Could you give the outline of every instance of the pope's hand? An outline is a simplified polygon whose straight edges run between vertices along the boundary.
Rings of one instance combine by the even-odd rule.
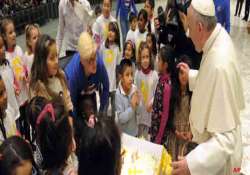
[[[185,75],[184,76],[184,77],[187,82],[188,80],[188,76],[190,68],[189,68],[188,64],[182,62],[178,64],[177,67],[179,70],[180,68],[180,73]]]
[[[173,171],[172,170],[172,175],[191,175],[191,174],[188,167],[187,160],[183,157],[178,157],[178,161],[172,163]]]

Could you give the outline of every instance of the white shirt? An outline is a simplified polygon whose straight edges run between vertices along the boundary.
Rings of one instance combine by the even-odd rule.
[[[27,71],[23,61],[24,55],[20,46],[17,45],[14,50],[14,52],[10,52],[6,51],[6,59],[9,61],[13,71],[18,84],[20,90],[20,94],[17,96],[17,100],[19,104],[19,106],[22,106],[28,99],[28,92],[27,81],[26,83],[23,79],[24,76],[25,78]]]
[[[104,64],[108,74],[109,80],[110,89],[108,90],[111,92],[116,90],[116,67],[120,64],[121,58],[121,54],[118,46],[116,45],[111,45],[109,49],[105,47],[105,46],[104,42],[101,47],[101,51]]]
[[[157,72],[153,70],[148,74],[145,74],[140,70],[135,72],[135,84],[137,87],[140,93],[141,97],[141,102],[142,106],[141,110],[141,114],[138,118],[138,124],[143,124],[149,127],[151,127],[151,113],[147,112],[146,108],[149,103],[153,103],[155,91],[158,81],[159,77]]]
[[[87,26],[88,22],[87,19],[83,20],[82,19],[81,15],[78,14],[78,10],[73,7],[69,0],[60,0],[59,7],[59,17],[57,35],[56,39],[57,43],[57,47],[60,55],[60,52],[62,48],[63,41],[65,38],[65,45],[66,43],[65,49],[68,50],[77,51],[77,45],[79,37],[82,32],[87,30]],[[80,0],[84,2],[79,2],[85,5],[87,9],[91,9],[89,2],[86,0]]]
[[[14,87],[14,75],[12,70],[10,66],[11,65],[1,65],[0,68],[0,73],[4,82],[7,93],[8,106],[10,106],[13,110],[14,111],[12,116],[13,120],[15,120],[19,118],[20,114],[19,109],[19,105],[16,98]]]
[[[140,29],[136,29],[134,38],[132,40],[133,43],[135,43],[136,51],[136,60],[138,60],[138,53],[139,47],[141,43],[142,42],[146,42],[146,37],[148,33],[145,29],[145,31],[146,32],[142,33],[138,30]]]
[[[28,52],[25,52],[23,59],[24,64],[27,68],[29,76],[30,76],[31,69],[34,59],[34,54],[29,55]]]
[[[135,34],[136,32],[130,29],[127,34],[126,39],[127,42],[129,40],[134,42],[135,39]],[[134,43],[134,44],[135,44],[136,43]]]
[[[116,19],[111,15],[110,14],[109,18],[105,18],[103,15],[100,15],[96,20],[94,24],[93,25],[92,29],[94,38],[96,42],[99,46],[106,40],[108,33],[108,26],[110,22],[116,22]]]
[[[193,92],[191,101],[190,124],[193,137],[193,141],[201,144],[187,155],[187,160],[188,166],[192,175],[198,175],[206,173],[206,175],[234,175],[239,173],[232,172],[234,168],[240,168],[242,153],[240,126],[240,112],[244,107],[244,99],[241,79],[236,59],[236,53],[231,38],[225,30],[219,23],[216,27],[205,44],[201,63],[199,71],[190,70],[189,75],[189,87]]]

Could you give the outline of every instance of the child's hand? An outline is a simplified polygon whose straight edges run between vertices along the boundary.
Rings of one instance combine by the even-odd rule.
[[[20,92],[20,88],[14,83],[14,87],[15,95],[18,96],[19,96]]]
[[[25,77],[24,75],[23,80],[26,84],[29,80],[30,79],[26,76]]]
[[[139,104],[139,95],[137,91],[132,95],[131,101],[131,105],[134,110],[136,109]]]
[[[190,132],[180,132],[176,130],[175,133],[177,137],[178,138],[182,140],[189,141],[193,140],[192,139],[192,133]]]
[[[150,102],[146,104],[146,109],[148,113],[151,113],[153,110],[153,106],[152,102]]]
[[[193,136],[191,132],[185,132],[184,135],[185,136],[187,141],[192,141]]]
[[[94,128],[96,122],[95,117],[94,115],[91,115],[88,120],[87,125],[88,127],[93,128]]]

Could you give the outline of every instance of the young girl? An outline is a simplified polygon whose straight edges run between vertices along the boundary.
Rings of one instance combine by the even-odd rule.
[[[24,140],[20,137],[14,136],[5,140],[1,146],[0,147],[0,156],[1,154],[0,163],[0,174],[3,175],[14,175],[12,174],[19,175],[31,175],[32,173],[32,165],[34,165],[34,162],[31,148],[29,144]]]
[[[109,90],[111,97],[112,116],[114,116],[115,110],[115,93],[117,81],[116,80],[116,69],[119,64],[121,59],[120,48],[120,41],[119,28],[117,23],[115,22],[110,22],[108,28],[109,29],[108,36],[104,44],[101,48],[101,52],[103,56],[103,61],[107,71],[109,79],[109,84],[110,89]]]
[[[151,51],[152,58],[152,62],[153,60],[155,70],[158,70],[156,69],[157,67],[157,60],[156,62],[157,51],[156,38],[154,34],[150,33],[148,33],[146,38],[146,42]]]
[[[185,80],[184,75],[180,70],[177,70],[177,73],[173,77],[171,101],[170,110],[169,127],[169,137],[167,145],[168,150],[174,160],[176,161],[178,160],[178,156],[184,156],[188,153],[189,149],[189,147],[192,143],[190,142],[192,138],[189,121],[190,105],[191,93],[188,88],[188,82]],[[181,62],[185,62],[186,63],[190,66],[190,61],[186,59],[182,59]]]
[[[39,147],[37,143],[36,120],[37,117],[41,112],[45,106],[49,101],[45,98],[40,96],[36,96],[30,100],[30,102],[27,106],[26,110],[26,114],[28,117],[28,122],[31,129],[30,134],[29,141],[32,147],[34,158],[35,162],[39,169],[42,169],[42,162],[43,160],[41,152]]]
[[[66,111],[61,98],[56,98],[52,102],[46,103],[39,115],[32,119],[35,121],[37,138],[37,143],[40,149],[43,158],[42,163],[42,167],[46,174],[58,174],[71,175],[75,175],[78,168],[78,163],[76,158],[74,154],[75,148],[75,142],[73,136],[73,125],[72,121],[68,115]]]
[[[9,137],[17,134],[16,128],[16,124],[14,119],[13,121],[13,114],[14,112],[10,106],[9,105],[7,109],[7,105],[8,103],[7,100],[7,96],[6,89],[4,83],[4,82],[1,76],[0,77],[0,146],[2,142]]]
[[[108,35],[109,27],[108,27],[110,22],[114,22],[117,20],[112,16],[111,12],[112,4],[112,0],[103,0],[102,7],[102,13],[96,20],[92,27],[93,35],[93,37],[97,44],[99,49],[99,46],[107,39]]]
[[[142,42],[139,49],[139,60],[140,68],[135,74],[135,84],[139,90],[140,93],[142,97],[142,105],[140,117],[138,120],[139,127],[138,134],[139,137],[143,137],[148,140],[148,135],[149,129],[151,126],[151,115],[154,96],[155,89],[158,81],[158,76],[157,72],[153,70],[153,65],[151,57],[151,51],[146,42]]]
[[[135,47],[134,43],[130,40],[126,41],[124,45],[123,56],[124,59],[128,59],[132,61],[134,64],[135,62]]]
[[[31,66],[32,66],[34,58],[35,46],[40,35],[40,33],[39,26],[36,24],[30,24],[25,27],[26,43],[27,50],[24,55],[24,64],[26,65],[29,77],[30,77]]]
[[[171,60],[173,60],[175,56],[173,48],[169,47],[162,47],[160,50],[158,57],[159,61],[158,63],[159,79],[154,96],[153,108],[152,115],[152,121],[150,130],[151,140],[153,142],[166,146],[167,138],[167,133],[165,132],[168,120],[169,112],[169,108],[171,92],[171,84],[170,73],[172,69],[173,66]]]
[[[20,119],[17,120],[17,125],[20,130],[21,134],[25,134],[25,121],[25,107],[28,99],[27,74],[27,69],[24,64],[23,61],[23,53],[21,48],[17,45],[16,44],[16,38],[15,27],[13,21],[9,19],[4,19],[1,25],[2,33],[4,40],[6,51],[6,59],[9,61],[13,71],[14,72],[16,89],[17,99],[18,102],[20,107]]]
[[[59,95],[63,97],[64,101],[67,111],[71,113],[73,108],[71,100],[67,86],[65,76],[63,72],[58,65],[58,55],[55,40],[50,37],[51,36],[45,35],[41,35],[38,40],[36,45],[34,57],[34,61],[31,69],[30,92],[30,99],[36,96],[40,96],[44,97],[49,100],[50,100]]]
[[[20,115],[19,110],[19,105],[17,101],[14,86],[14,74],[8,60],[6,58],[5,53],[5,49],[3,37],[0,34],[0,73],[5,84],[7,93],[8,105],[13,109],[14,113],[12,117],[14,121],[18,119]]]

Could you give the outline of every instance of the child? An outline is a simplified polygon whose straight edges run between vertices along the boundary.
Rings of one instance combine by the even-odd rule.
[[[96,5],[94,9],[95,13],[95,17],[98,18],[100,15],[101,17],[102,11],[102,10],[100,6],[101,5]]]
[[[140,112],[140,109],[139,104],[140,100],[138,92],[135,85],[133,83],[133,78],[132,63],[131,61],[127,59],[123,59],[120,64],[120,75],[121,79],[118,87],[116,91],[116,99],[115,97],[116,105],[116,109],[117,117],[116,119],[122,131],[128,134],[133,136],[137,136],[138,132],[137,117]]]
[[[77,156],[79,156],[80,150],[80,146],[81,140],[83,133],[87,126],[88,127],[93,128],[96,121],[97,121],[96,117],[97,109],[95,105],[95,101],[93,99],[91,95],[82,95],[79,99],[78,105],[77,108],[77,114],[75,118],[74,119],[74,131],[76,143],[76,152]]]
[[[123,59],[127,59],[131,60],[133,69],[133,74],[134,74],[136,69],[136,65],[135,64],[136,60],[135,55],[136,57],[135,53],[136,55],[135,51],[135,47],[134,43],[130,40],[129,40],[125,42],[124,47],[123,55]]]
[[[34,163],[32,151],[30,145],[24,140],[20,137],[14,136],[5,140],[1,146],[0,147],[0,156],[1,154],[0,163],[0,174],[3,175],[14,175],[12,174],[19,175],[31,175],[32,173],[32,165],[34,165]]]
[[[98,45],[99,46],[107,39],[108,35],[108,26],[110,22],[115,22],[116,20],[111,14],[112,0],[104,0],[103,2],[102,11],[102,15],[97,18],[93,26],[93,30],[92,28],[94,38],[96,42]]]
[[[174,54],[174,50],[170,47],[162,47],[160,50],[158,57],[159,60],[158,63],[159,79],[154,96],[153,108],[152,115],[152,121],[150,130],[151,140],[152,142],[166,146],[167,138],[167,134],[165,131],[167,125],[169,113],[169,107],[171,92],[171,84],[170,73],[172,69],[171,69],[173,66],[171,60],[174,59],[175,55]]]
[[[135,4],[135,0],[118,0],[117,4],[116,13],[116,19],[118,19],[118,15],[119,15],[120,23],[122,32],[123,44],[125,40],[125,38],[129,29],[129,22],[128,24],[129,13],[133,12],[136,16],[137,14],[137,10]]]
[[[14,112],[10,106],[9,105],[7,109],[7,105],[8,103],[7,100],[7,94],[3,79],[2,78],[0,75],[0,127],[1,131],[0,136],[0,146],[2,142],[9,137],[17,134],[16,128],[16,124],[14,119],[13,121],[13,114]]]
[[[46,174],[58,174],[71,175],[75,175],[78,168],[78,163],[76,158],[74,155],[75,147],[75,143],[73,135],[73,125],[72,121],[68,115],[64,106],[61,98],[57,98],[50,102],[45,105],[41,112],[34,120],[36,125],[37,141],[39,148],[40,148],[43,160],[42,163],[42,167]]]
[[[154,68],[157,72],[157,66],[158,62],[157,64],[157,58],[156,60],[157,56],[157,49],[156,38],[154,34],[150,33],[148,33],[146,38],[146,42],[151,51],[152,59],[152,60],[154,64]]]
[[[188,152],[189,147],[188,147],[191,143],[192,136],[190,128],[189,120],[190,106],[191,93],[188,88],[188,82],[185,78],[183,72],[181,72],[178,68],[177,72],[172,81],[172,93],[171,97],[170,114],[169,122],[168,126],[170,126],[169,131],[169,137],[167,145],[168,150],[174,160],[176,161],[178,160],[178,156],[185,156]],[[187,63],[191,68],[191,65],[189,59],[183,57],[183,58],[179,61]]]
[[[49,101],[45,98],[40,96],[36,96],[30,100],[30,102],[27,106],[26,110],[26,114],[28,117],[28,122],[31,129],[30,134],[29,141],[32,147],[34,158],[34,160],[39,169],[42,169],[42,162],[43,160],[41,152],[39,147],[37,143],[37,135],[36,128],[37,130],[36,119],[37,117],[42,111],[45,106]]]
[[[148,32],[147,31],[146,27],[148,16],[146,10],[142,9],[142,11],[141,9],[138,15],[138,28],[135,33],[135,36],[132,41],[135,43],[136,47],[136,62],[138,62],[138,53],[139,47],[141,42],[146,42],[146,37]]]
[[[4,19],[1,25],[2,33],[4,40],[6,51],[6,59],[9,61],[15,76],[15,83],[17,96],[17,100],[20,108],[19,107],[20,113],[20,117],[17,121],[18,127],[19,128],[22,135],[25,134],[25,130],[26,126],[24,125],[25,123],[25,107],[28,100],[28,91],[27,82],[28,78],[27,69],[23,61],[23,53],[21,48],[17,45],[16,44],[16,38],[15,27],[13,21],[10,19]]]
[[[109,90],[111,98],[112,116],[116,115],[115,114],[115,100],[116,80],[116,69],[119,64],[121,59],[120,46],[120,41],[119,28],[117,23],[115,22],[110,22],[109,24],[109,28],[108,37],[105,42],[102,46],[101,48],[101,52],[103,56],[103,61],[108,74],[109,80]]]
[[[148,16],[148,20],[150,28],[150,31],[147,32],[154,33],[155,33],[154,17],[154,10],[155,4],[155,0],[146,0],[145,3],[144,8],[147,12]]]
[[[25,27],[26,43],[27,50],[24,55],[24,64],[26,65],[29,77],[30,77],[30,73],[34,58],[35,46],[40,35],[40,33],[39,26],[36,24],[30,24]]]
[[[63,97],[64,101],[67,111],[71,113],[73,109],[73,107],[70,96],[69,91],[67,87],[65,76],[63,72],[58,65],[58,55],[55,40],[50,37],[51,36],[45,35],[41,35],[37,42],[34,57],[34,61],[31,69],[30,92],[30,99],[36,96],[40,96],[44,97],[49,100],[50,100],[59,95]]]
[[[19,105],[17,101],[14,86],[14,74],[8,60],[6,59],[5,52],[4,41],[2,36],[0,34],[0,73],[5,84],[7,93],[8,105],[13,109],[14,113],[12,117],[14,121],[18,119],[20,115],[19,110]]]
[[[142,42],[139,49],[139,60],[140,68],[135,74],[135,84],[139,90],[139,91],[142,96],[142,105],[140,118],[138,120],[139,128],[138,135],[139,137],[143,137],[148,140],[148,135],[149,129],[151,126],[151,115],[154,96],[154,94],[158,80],[158,76],[157,72],[153,70],[153,65],[151,57],[151,51],[146,42]]]
[[[130,40],[126,41],[124,45],[123,56],[124,59],[128,59],[132,61],[134,64],[135,62],[135,47],[134,43]]]
[[[120,175],[121,169],[121,138],[120,133],[118,128],[113,121],[98,121],[93,128],[88,128],[82,133],[81,148],[79,160],[79,169],[78,174],[81,175],[102,175],[100,174],[107,175]]]
[[[129,15],[129,19],[130,29],[127,33],[126,37],[126,41],[130,40],[134,40],[136,28],[137,28],[137,18],[136,14],[135,14],[131,12]]]

